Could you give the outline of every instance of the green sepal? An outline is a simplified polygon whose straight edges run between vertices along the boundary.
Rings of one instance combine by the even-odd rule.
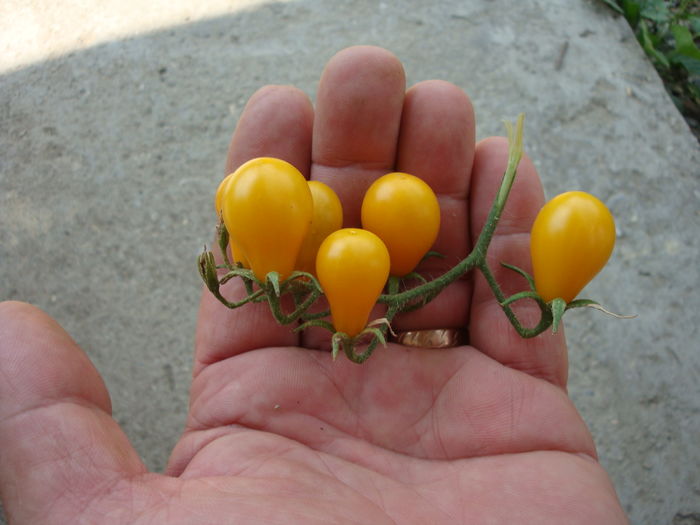
[[[255,281],[254,274],[253,275],[251,270],[249,276],[242,276],[242,277],[246,291],[248,295],[252,295],[254,292],[253,285]],[[240,269],[243,269],[242,266],[239,266]],[[260,300],[264,300],[264,296],[263,298]]]
[[[218,225],[217,229],[218,233],[218,242],[219,248],[221,252],[226,266],[231,267],[232,266],[228,256],[229,234],[223,220],[221,220]]]
[[[506,268],[516,272],[526,279],[532,291],[535,291],[535,286],[534,279],[529,273],[522,269],[516,266],[503,262],[501,262],[501,265]]]
[[[600,306],[598,302],[588,299],[576,299],[567,304],[567,310],[575,308],[586,307],[590,307],[595,305]]]
[[[218,293],[219,287],[219,282],[216,265],[213,253],[211,251],[207,251],[199,256],[199,271],[208,289],[214,293]]]
[[[386,287],[387,295],[390,295],[398,293],[401,279],[398,276],[390,275],[387,281]]]
[[[280,281],[280,277],[279,273],[275,271],[270,271],[266,276],[266,282],[270,284],[274,293],[276,297],[281,297]]]
[[[301,282],[304,284],[300,279],[305,278],[310,282],[312,286],[318,289],[322,294],[322,289],[320,284],[316,277],[313,274],[306,272],[296,270],[293,271],[285,282]]]
[[[522,299],[529,298],[534,300],[538,300],[539,296],[536,292],[532,291],[524,291],[515,294],[507,298],[499,304],[503,307],[507,306],[517,301]]]
[[[417,272],[413,271],[415,272],[411,272],[403,277],[403,279],[414,279],[419,281],[423,284],[427,284],[428,283],[427,279]]]
[[[210,251],[205,251],[198,257],[198,270],[205,284],[212,294],[224,305],[228,308],[233,309],[240,307],[249,302],[260,300],[260,297],[265,298],[262,288],[256,292],[251,289],[245,298],[237,302],[233,302],[229,301],[221,295],[220,286],[229,280],[234,277],[241,277],[245,279],[247,275],[253,275],[249,270],[238,268],[231,271],[225,275],[219,280],[217,270],[218,268],[215,261],[214,254]]]
[[[370,344],[367,349],[363,352],[359,354],[355,352],[355,342],[357,338],[347,339],[343,341],[343,347],[347,358],[352,362],[357,364],[361,364],[368,359],[371,355],[373,351],[377,344]]]
[[[330,310],[325,310],[325,311],[313,313],[305,313],[300,316],[300,318],[304,321],[308,321],[322,319],[329,316],[330,314]]]
[[[207,251],[205,245],[204,252],[198,256],[197,263],[198,273],[205,284],[207,282],[206,275],[206,255]]]
[[[422,262],[430,258],[431,257],[435,257],[441,259],[445,259],[446,255],[436,251],[429,251],[422,257],[421,262]]]
[[[230,271],[226,274],[218,281],[221,286],[230,280],[235,277],[240,277],[247,281],[251,281],[254,277],[251,270],[246,269],[241,267],[235,269]],[[253,293],[252,286],[251,289],[248,293],[249,295]]]
[[[313,327],[319,327],[324,328],[334,333],[334,328],[331,322],[321,319],[313,319],[305,322],[294,328],[294,332],[302,331],[308,328]]]
[[[434,296],[427,295],[420,298],[414,302],[405,303],[401,304],[397,310],[401,311],[402,313],[406,313],[415,311],[421,308],[431,300]]]
[[[618,314],[608,310],[599,303],[595,301],[587,299],[579,299],[573,301],[567,305],[567,309],[583,307],[586,307],[601,311],[606,314],[619,319],[633,319],[637,317],[637,315],[628,315]]]
[[[339,332],[335,332],[331,338],[332,350],[331,354],[332,356],[332,360],[335,361],[340,351],[340,346],[346,347],[346,342],[349,337],[345,333]]]
[[[385,336],[381,330],[381,329],[373,327],[369,328],[367,328],[361,333],[366,334],[372,334],[385,348],[387,344]]]
[[[557,333],[560,324],[564,314],[567,308],[567,304],[565,300],[561,298],[556,298],[551,301],[550,307],[552,314],[552,332]]]

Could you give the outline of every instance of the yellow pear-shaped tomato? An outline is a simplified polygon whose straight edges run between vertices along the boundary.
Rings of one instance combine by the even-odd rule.
[[[296,265],[297,270],[315,274],[316,255],[321,244],[327,236],[342,227],[343,213],[341,203],[335,192],[327,185],[318,181],[308,181],[313,201],[313,216],[309,230],[300,249]]]
[[[616,234],[613,216],[604,204],[594,196],[580,191],[571,191],[559,195],[545,204],[535,219],[531,233],[531,255],[536,291],[547,302],[560,297],[568,303],[573,300],[588,282],[602,269],[612,253]]]
[[[376,180],[369,188],[364,197],[361,210],[362,227],[379,236],[387,246],[391,259],[391,275],[403,276],[413,271],[422,258],[432,246],[436,239],[440,228],[440,210],[437,198],[431,187],[419,178],[406,173],[394,172],[385,175]]]
[[[367,230],[346,228],[338,230],[327,237],[322,243],[318,251],[316,262],[317,277],[329,302],[334,328],[352,337],[360,333],[367,324],[370,313],[383,289],[389,275],[390,262],[388,250],[380,238]]]
[[[292,165],[282,160],[268,157],[260,157],[247,162],[235,171],[222,198],[223,220],[231,238],[241,249],[256,277],[263,282],[270,271],[277,271],[284,280],[292,272],[302,243],[308,231],[313,211],[313,202],[307,182],[301,173]]]

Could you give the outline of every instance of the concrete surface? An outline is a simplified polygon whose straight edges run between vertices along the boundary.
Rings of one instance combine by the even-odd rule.
[[[392,50],[405,64],[409,83],[440,77],[462,86],[473,98],[480,137],[503,133],[501,120],[526,112],[526,148],[535,160],[550,196],[567,189],[586,189],[608,202],[617,219],[620,237],[611,263],[587,292],[615,311],[639,313],[635,321],[617,321],[593,312],[573,312],[567,319],[571,366],[570,393],[595,435],[602,462],[610,473],[633,524],[700,524],[700,367],[699,318],[700,149],[626,25],[595,0],[398,0],[390,3],[361,0],[302,0],[277,3],[167,1],[147,8],[135,0],[94,3],[9,0],[3,4],[2,59],[0,82],[0,298],[32,301],[57,318],[89,354],[105,378],[114,400],[114,414],[150,467],[161,470],[185,418],[194,326],[200,287],[194,259],[212,233],[211,198],[222,172],[227,143],[246,98],[265,83],[292,83],[314,96],[318,77],[327,59],[341,48],[358,43],[378,44]]]

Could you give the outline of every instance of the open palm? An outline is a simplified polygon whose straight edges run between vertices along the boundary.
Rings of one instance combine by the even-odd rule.
[[[110,414],[110,400],[99,375],[68,335],[39,309],[19,303],[0,303],[0,491],[10,523],[21,525],[96,523],[231,524],[264,523],[292,524],[627,523],[613,488],[598,462],[591,437],[566,393],[567,360],[564,336],[547,333],[529,341],[518,338],[480,277],[455,282],[424,309],[395,319],[396,330],[455,327],[468,328],[471,345],[435,351],[391,344],[377,349],[369,361],[359,366],[342,357],[331,360],[327,334],[311,330],[301,336],[275,324],[262,304],[229,311],[205,292],[200,307],[190,411],[186,431],[173,452],[166,475],[149,473]],[[432,275],[465,256],[483,223],[505,167],[508,147],[503,139],[489,139],[474,145],[474,115],[468,97],[449,82],[425,81],[406,91],[403,67],[393,55],[379,48],[357,47],[341,52],[330,61],[319,84],[315,111],[307,97],[293,87],[264,87],[249,100],[231,143],[228,170],[255,156],[277,156],[292,163],[308,176],[331,184],[343,201],[346,226],[358,225],[360,198],[371,181],[390,170],[406,171],[425,179],[439,195],[443,225],[435,248],[448,258],[422,270]],[[528,230],[544,198],[534,166],[524,157],[511,196],[489,252],[494,271],[507,292],[523,287],[518,277],[499,270],[499,260],[528,267]],[[535,320],[538,310],[521,305],[520,317]],[[234,281],[224,291],[230,298],[242,292]]]

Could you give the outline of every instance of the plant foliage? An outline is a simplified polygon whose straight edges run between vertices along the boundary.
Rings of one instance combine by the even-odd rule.
[[[700,141],[700,50],[698,46],[700,39],[700,3],[696,0],[601,0],[627,20],[641,45],[661,76],[671,97],[688,122],[696,136]]]

